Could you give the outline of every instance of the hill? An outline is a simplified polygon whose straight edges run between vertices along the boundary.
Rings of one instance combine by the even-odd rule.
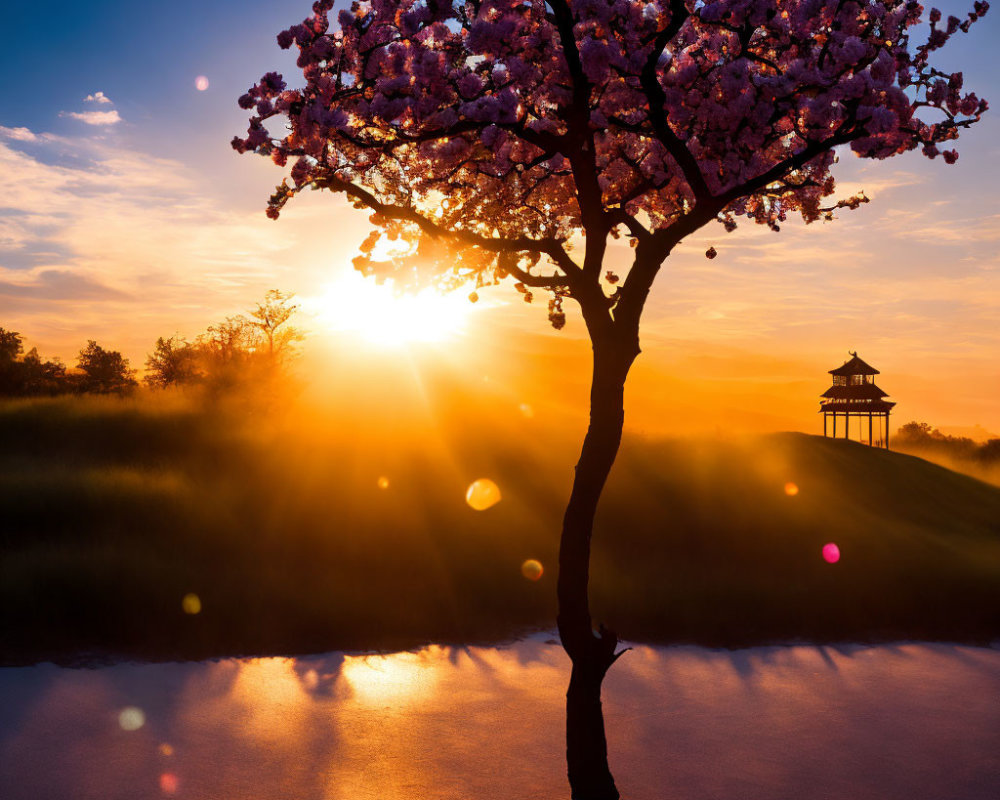
[[[360,418],[335,424],[248,407],[66,398],[0,405],[0,659],[4,663],[132,657],[153,659],[402,647],[429,641],[487,642],[553,623],[558,528],[577,450],[576,434],[535,418],[501,421],[456,415],[421,426]],[[1000,489],[910,456],[797,433],[733,440],[659,440],[628,436],[598,515],[592,582],[594,614],[629,639],[735,646],[766,642],[919,639],[985,642],[1000,636]],[[481,476],[496,480],[504,499],[491,509],[477,513],[464,503],[466,486]],[[538,582],[524,579],[520,564],[531,557],[546,567]],[[820,554],[829,541],[840,546],[841,559],[829,565]],[[197,594],[201,612],[184,613],[182,597]]]

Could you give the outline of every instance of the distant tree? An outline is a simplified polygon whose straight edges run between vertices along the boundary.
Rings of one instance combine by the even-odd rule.
[[[929,424],[922,422],[912,421],[901,426],[897,432],[897,442],[901,439],[908,442],[919,443],[943,438],[943,435],[935,428]]]
[[[21,360],[23,392],[27,395],[55,395],[70,391],[65,365],[58,359],[44,361],[38,353],[37,348],[32,348]]]
[[[939,453],[954,458],[988,460],[992,447],[990,443],[979,445],[972,438],[946,435],[928,423],[912,421],[900,427],[895,438],[895,444],[897,448]]]
[[[153,352],[148,356],[145,364],[146,374],[143,379],[146,384],[155,388],[165,388],[169,386],[189,384],[194,382],[199,378],[198,357],[197,349],[181,337],[175,335],[168,338],[158,337]]]
[[[981,444],[975,456],[982,462],[991,464],[1000,463],[1000,438],[993,438]]]
[[[10,363],[16,360],[21,353],[23,349],[22,337],[19,333],[0,328],[0,364]]]
[[[71,387],[67,379],[65,367],[59,360],[43,361],[38,353],[37,348],[33,348],[22,356],[23,344],[20,334],[0,328],[0,396],[22,396],[51,395],[69,391]]]
[[[256,304],[256,308],[249,312],[252,318],[249,324],[258,330],[267,356],[273,361],[281,361],[289,354],[294,343],[303,340],[302,331],[287,323],[299,308],[299,304],[290,304],[294,294],[272,289],[266,293],[263,301]]]
[[[23,349],[22,338],[19,333],[0,328],[0,395],[12,396],[22,394],[22,381],[21,370],[18,358]]]
[[[256,349],[257,340],[256,331],[247,318],[239,315],[229,317],[214,325],[209,326],[205,333],[198,337],[197,343],[209,365],[215,368],[227,367],[244,362]]]
[[[981,117],[988,104],[962,89],[964,77],[932,66],[932,54],[988,11],[984,1],[964,20],[931,10],[928,41],[911,46],[910,29],[921,21],[922,6],[914,0],[370,0],[343,8],[331,27],[332,0],[316,0],[311,16],[277,36],[281,48],[296,47],[305,85],[289,89],[281,75],[269,72],[238,101],[251,114],[247,136],[232,140],[236,151],[257,153],[292,169],[268,202],[267,214],[276,219],[290,198],[307,189],[329,189],[369,212],[375,228],[355,264],[364,273],[391,277],[403,284],[488,285],[512,276],[525,301],[546,290],[551,325],[564,327],[566,299],[578,302],[594,349],[589,424],[563,522],[557,585],[559,634],[573,665],[567,697],[567,769],[574,800],[610,800],[619,796],[609,769],[600,696],[604,675],[621,654],[615,632],[593,625],[588,599],[590,549],[597,504],[621,443],[625,378],[639,352],[640,317],[660,267],[684,239],[715,220],[729,232],[744,218],[777,230],[791,213],[811,222],[867,201],[863,194],[824,204],[835,188],[831,172],[840,146],[863,158],[882,159],[914,149],[953,164],[957,151],[940,150]],[[608,268],[609,240],[625,235],[634,249],[626,274]],[[410,243],[410,255],[381,263],[370,256],[381,238]]]
[[[105,350],[93,340],[89,340],[87,346],[79,352],[77,367],[80,371],[79,386],[81,391],[91,393],[125,393],[132,390],[137,384],[135,377],[136,370],[130,368],[128,360],[118,351]]]

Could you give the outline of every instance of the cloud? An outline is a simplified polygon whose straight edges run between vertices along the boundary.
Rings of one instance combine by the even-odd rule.
[[[23,142],[33,142],[38,140],[38,136],[29,129],[24,127],[8,128],[10,127],[0,126],[0,137],[9,140]]]
[[[0,269],[0,297],[11,298],[57,300],[61,299],[88,300],[126,299],[131,295],[104,285],[95,279],[66,270],[44,269],[24,274],[12,275],[13,271]],[[8,280],[9,276],[15,279]]]
[[[61,116],[72,118],[90,125],[97,126],[112,125],[121,121],[121,117],[116,109],[106,111],[65,112],[61,112]]]
[[[1000,239],[1000,213],[976,218],[947,219],[924,225],[916,230],[909,232],[909,236],[917,241],[934,244],[973,243],[991,243]]]
[[[262,207],[274,179],[274,169],[265,163],[248,162],[245,170],[256,182],[253,192],[261,198],[259,206],[242,203],[247,185],[231,191],[225,181],[207,182],[205,170],[130,145],[127,130],[113,141],[92,135],[58,136],[26,129],[0,128],[0,174],[4,175],[4,196],[0,202],[0,326],[17,329],[42,351],[55,355],[75,352],[88,338],[98,338],[140,361],[157,336],[180,331],[192,337],[220,318],[246,310],[268,288],[281,288],[305,296],[350,267],[350,259],[366,232],[346,205],[329,197],[305,198],[277,224],[265,218]],[[223,141],[219,151],[230,157]]]
[[[109,97],[106,96],[103,91],[98,91],[92,94],[91,94],[84,98],[84,102],[93,102],[99,104],[111,104],[112,102]]]

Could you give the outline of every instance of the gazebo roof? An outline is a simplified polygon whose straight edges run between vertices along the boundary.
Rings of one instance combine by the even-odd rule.
[[[829,374],[837,376],[864,375],[874,375],[879,374],[879,370],[874,368],[858,357],[856,352],[851,352],[852,358],[840,367],[829,371]]]
[[[889,395],[878,387],[871,383],[856,385],[833,385],[820,396],[838,400],[878,400]]]
[[[890,411],[896,404],[895,402],[881,400],[865,401],[839,400],[833,401],[821,404],[819,412],[836,413],[846,413],[844,412],[865,414],[874,413],[882,413]]]

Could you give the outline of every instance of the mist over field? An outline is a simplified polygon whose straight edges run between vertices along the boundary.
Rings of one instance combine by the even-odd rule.
[[[432,381],[364,395],[296,398],[263,390],[252,400],[166,392],[140,394],[131,399],[74,397],[7,402],[0,409],[0,501],[5,509],[0,579],[5,663],[114,657],[174,658],[414,646],[428,642],[490,642],[553,624],[559,526],[575,463],[580,420],[563,419],[554,411],[447,388],[452,401],[443,405]],[[592,583],[594,616],[633,640],[734,645],[790,641],[862,641],[901,638],[988,641],[1000,632],[1000,489],[909,456],[801,434],[734,437],[662,438],[628,435],[597,519]],[[482,512],[466,504],[466,489],[479,478],[495,481],[503,499]],[[521,567],[530,558],[543,566],[537,581],[527,578]],[[822,548],[832,542],[839,547],[839,562],[826,563]],[[185,613],[185,596],[198,597],[199,613]]]

